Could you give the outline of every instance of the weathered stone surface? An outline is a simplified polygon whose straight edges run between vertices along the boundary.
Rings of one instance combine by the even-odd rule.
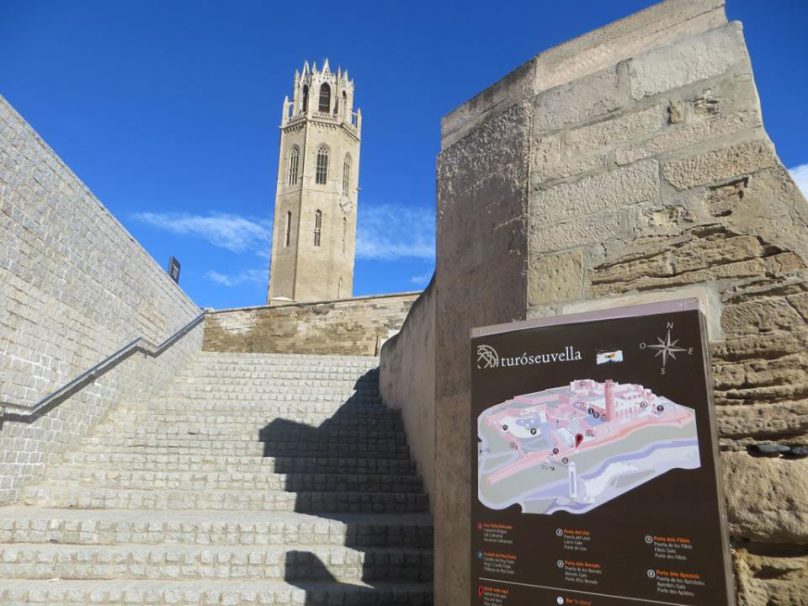
[[[617,69],[613,67],[608,69],[588,75],[578,80],[540,93],[534,100],[534,131],[539,131],[555,129],[585,121],[615,110],[620,106],[621,97]]]
[[[377,355],[384,341],[399,330],[411,305],[417,297],[418,292],[315,303],[305,303],[220,311],[206,316],[203,350],[226,352],[368,355]]]
[[[771,439],[783,437],[790,438],[804,436],[808,437],[808,401],[792,402],[779,401],[774,403],[762,404],[747,404],[731,406],[718,406],[716,412],[718,430],[721,437],[737,439],[752,437],[758,439]]]
[[[700,120],[677,127],[669,128],[642,142],[633,142],[629,145],[615,151],[615,161],[619,164],[626,164],[655,155],[671,152],[709,140],[757,128],[762,124],[758,111],[746,111],[718,117],[708,120]]]
[[[808,558],[803,554],[790,557],[778,553],[771,555],[762,555],[751,553],[746,549],[735,549],[735,564],[736,578],[739,589],[738,598],[738,606],[804,606],[808,595]]]
[[[808,459],[798,459],[792,460],[779,458],[753,457],[743,452],[728,452],[720,455],[724,474],[730,532],[735,538],[774,543],[808,544],[808,510],[805,506],[808,501]]]
[[[583,217],[604,211],[617,209],[655,198],[659,192],[658,173],[658,164],[654,161],[646,161],[598,175],[585,177],[573,183],[557,185],[545,191],[539,190],[533,192],[531,202],[531,222],[540,225],[549,225],[573,217]]]
[[[413,304],[399,333],[388,340],[384,345],[381,352],[379,386],[382,399],[387,407],[401,410],[410,449],[424,483],[425,489],[430,498],[430,507],[434,508],[436,487],[435,448],[435,323],[436,290],[434,280]]]
[[[571,218],[554,224],[535,221],[531,221],[529,236],[530,240],[530,251],[532,255],[538,255],[614,239],[627,240],[631,238],[634,225],[638,223],[641,212],[637,207],[629,207],[620,209],[606,211],[579,218]]]
[[[754,299],[726,306],[722,322],[726,332],[733,335],[740,335],[780,331],[789,331],[797,328],[801,328],[806,324],[804,319],[785,298],[777,297]]]
[[[775,166],[777,162],[773,147],[768,140],[756,140],[682,159],[670,161],[663,166],[663,174],[666,180],[678,189],[687,189],[702,185],[708,185],[726,181],[767,168]]]
[[[667,111],[663,103],[646,109],[578,128],[538,138],[533,155],[532,167],[534,184],[539,185],[544,181],[556,178],[562,178],[599,168],[605,168],[607,152],[619,144],[645,137],[664,128]]]
[[[538,260],[530,269],[528,291],[528,304],[535,305],[552,301],[559,301],[580,298],[583,286],[583,253],[580,249],[569,252],[545,257]]]
[[[437,604],[460,605],[468,602],[469,576],[468,559],[456,555],[469,553],[470,434],[459,430],[459,420],[467,419],[469,398],[468,365],[470,354],[468,334],[472,327],[524,318],[527,307],[527,281],[525,266],[530,128],[532,104],[518,104],[477,126],[464,137],[449,147],[444,146],[438,161],[438,226],[436,278],[435,465],[437,476],[434,516],[442,521],[435,528],[435,579]]]
[[[632,60],[630,64],[630,79],[632,96],[637,99],[676,89],[690,83],[718,76],[734,67],[748,62],[740,24],[732,23],[698,36],[685,39],[675,44],[656,49]]]

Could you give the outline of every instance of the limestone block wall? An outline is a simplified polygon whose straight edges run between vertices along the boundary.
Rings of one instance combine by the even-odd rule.
[[[712,364],[739,605],[803,604],[808,591],[808,491],[808,358],[804,350],[808,339],[808,205],[788,176],[763,128],[758,98],[740,23],[727,23],[721,0],[670,0],[539,55],[443,119],[442,151],[438,163],[438,210],[436,338],[436,604],[466,605],[469,587],[468,550],[470,446],[468,432],[456,432],[457,418],[467,419],[469,402],[469,328],[578,310],[592,301],[676,297],[693,284],[709,302]]]
[[[380,371],[380,390],[383,401],[388,407],[401,410],[409,447],[423,481],[432,507],[435,491],[435,410],[435,287],[434,276],[428,287],[413,304],[400,332],[385,343],[381,350]]]
[[[0,403],[31,405],[141,335],[157,345],[201,312],[7,102],[0,97]],[[201,345],[201,325],[156,359],[137,354],[41,415],[7,414],[0,427],[0,503],[16,500],[20,488],[58,460],[61,451],[89,431],[96,422],[118,402],[131,402],[159,388]]]
[[[205,321],[203,349],[207,351],[234,352],[366,355],[378,355],[382,344],[401,327],[409,309],[419,293],[394,294],[310,303],[297,303],[216,311],[208,314]]]

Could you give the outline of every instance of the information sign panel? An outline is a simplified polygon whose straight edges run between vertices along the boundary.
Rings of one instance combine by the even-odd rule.
[[[714,422],[705,321],[696,298],[472,330],[472,491],[471,532],[472,606],[732,606],[734,602],[726,525],[717,466],[717,441]]]

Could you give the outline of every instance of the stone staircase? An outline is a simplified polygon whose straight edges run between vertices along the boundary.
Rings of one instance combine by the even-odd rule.
[[[120,407],[38,484],[27,489],[22,502],[0,509],[0,604],[233,605],[432,605],[432,523],[425,494],[411,462],[399,413],[385,408],[379,401],[377,359],[364,357],[202,353],[164,394],[148,402]]]

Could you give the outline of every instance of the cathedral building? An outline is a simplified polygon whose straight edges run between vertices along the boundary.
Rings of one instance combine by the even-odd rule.
[[[361,112],[354,109],[354,84],[346,71],[331,71],[327,58],[321,69],[305,62],[302,72],[295,72],[293,97],[284,99],[283,105],[269,282],[267,303],[318,301],[351,298],[353,290],[360,143],[361,137]]]

